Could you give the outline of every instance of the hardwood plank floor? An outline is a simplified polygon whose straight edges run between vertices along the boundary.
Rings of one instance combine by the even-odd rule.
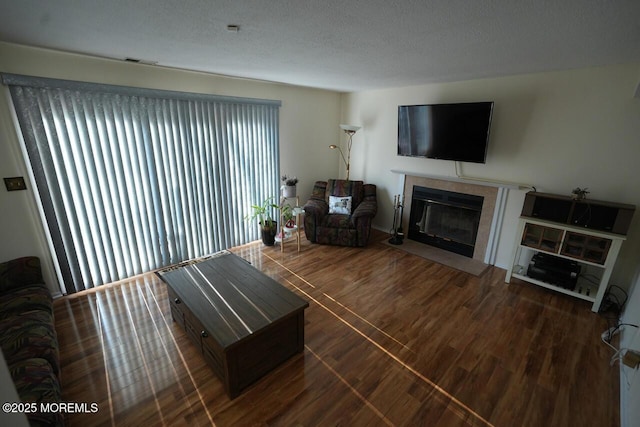
[[[172,321],[165,285],[152,274],[55,300],[55,314],[61,354],[63,399],[74,402],[98,402],[99,412],[68,414],[69,426],[116,425],[212,425],[221,426],[254,425],[295,426],[341,425],[356,426],[619,426],[619,367],[608,364],[613,352],[600,341],[600,333],[608,328],[606,320],[590,311],[590,304],[522,282],[504,283],[504,270],[492,267],[479,278],[379,243],[386,235],[376,231],[367,249],[312,245],[304,239],[300,254],[289,244],[281,254],[280,248],[254,243],[231,250],[311,303],[305,314],[305,349],[230,402],[222,386],[179,326]]]

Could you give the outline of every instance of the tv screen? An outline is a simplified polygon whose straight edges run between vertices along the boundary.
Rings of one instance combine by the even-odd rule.
[[[473,103],[440,104],[430,105],[411,105],[398,107],[398,155],[480,163],[485,163],[493,106],[493,102],[477,102]]]

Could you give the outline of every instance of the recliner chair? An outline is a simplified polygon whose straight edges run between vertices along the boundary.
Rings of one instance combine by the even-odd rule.
[[[305,214],[304,220],[305,234],[308,240],[315,243],[335,245],[364,247],[368,242],[372,219],[377,212],[377,205],[376,186],[372,184],[365,184],[361,181],[341,180],[331,179],[327,181],[317,181],[314,186],[311,197],[304,206]]]

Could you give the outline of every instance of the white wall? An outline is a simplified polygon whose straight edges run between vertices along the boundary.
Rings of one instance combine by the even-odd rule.
[[[622,364],[621,365],[620,385],[621,389],[621,425],[624,427],[640,427],[640,407],[637,403],[640,399],[640,368],[632,369]],[[634,325],[640,325],[640,274],[631,290],[627,304],[621,319],[622,323],[626,323]],[[632,349],[640,353],[640,332],[637,328],[626,326],[622,328],[620,342],[620,348]]]
[[[211,75],[152,66],[148,66],[20,46],[0,42],[0,72],[121,85],[231,96],[281,100],[280,121],[280,172],[297,176],[300,180],[298,187],[301,203],[307,199],[315,181],[337,175],[338,169],[335,153],[327,147],[339,138],[340,94],[335,92]],[[45,278],[56,293],[55,274],[35,200],[32,183],[27,181],[28,191],[7,192],[3,184],[0,189],[0,262],[25,255],[37,255],[43,260]],[[2,177],[27,176],[27,169],[22,155],[21,138],[14,127],[7,87],[0,86],[0,173]]]
[[[57,292],[53,279],[55,275],[47,247],[46,238],[40,223],[38,210],[33,202],[33,185],[27,178],[27,169],[23,160],[20,148],[12,134],[13,124],[11,112],[7,103],[7,94],[4,87],[0,85],[0,176],[5,177],[25,176],[27,191],[21,191],[7,192],[4,182],[0,182],[0,262],[24,256],[34,255],[40,257],[45,281],[50,285],[52,292]]]
[[[392,196],[398,193],[398,178],[389,170],[397,169],[442,176],[455,176],[454,162],[448,161],[401,157],[396,154],[397,128],[397,106],[404,104],[495,101],[493,121],[486,165],[463,163],[463,175],[532,184],[540,191],[569,195],[574,187],[589,187],[590,198],[640,205],[640,99],[633,97],[640,78],[640,64],[628,65],[526,75],[360,92],[343,96],[343,121],[362,125],[363,129],[354,137],[351,171],[352,177],[377,184],[379,189],[379,213],[374,222],[376,227],[387,230],[392,226]],[[625,243],[611,282],[628,289],[637,266],[637,254],[640,247],[640,213],[636,213],[629,238]],[[510,189],[506,215],[498,250],[497,265],[506,268],[513,250],[515,229],[525,192]]]

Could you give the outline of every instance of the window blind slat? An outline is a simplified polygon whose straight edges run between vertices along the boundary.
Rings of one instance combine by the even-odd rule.
[[[251,212],[251,206],[279,193],[278,102],[180,93],[142,90],[113,86],[4,75],[2,80],[10,86],[12,98],[24,137],[56,257],[67,293],[97,286],[258,239],[258,224],[244,220]]]

